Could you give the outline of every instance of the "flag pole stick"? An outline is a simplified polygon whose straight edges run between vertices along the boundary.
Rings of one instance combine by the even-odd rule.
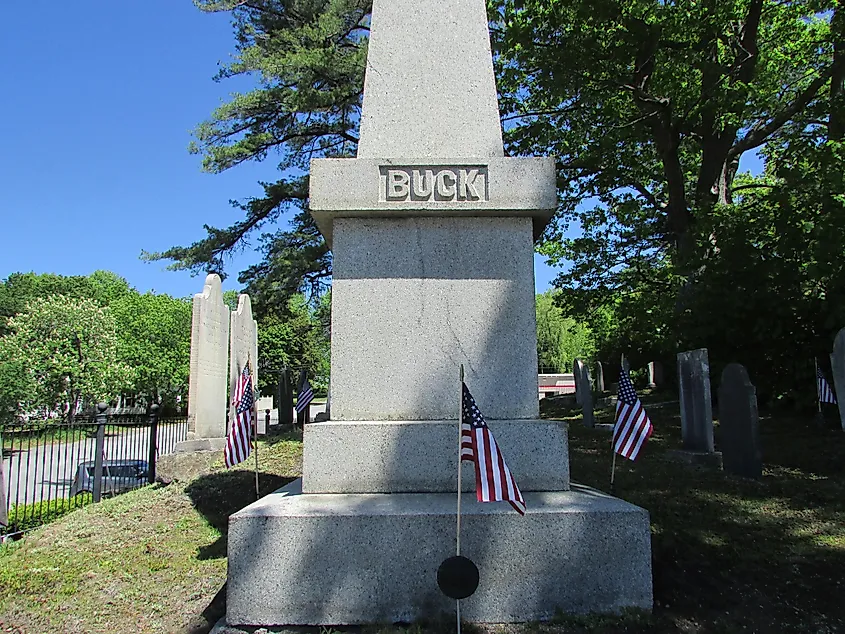
[[[257,411],[257,401],[253,398],[253,445],[255,461],[255,478],[256,500],[260,499],[259,486],[259,462],[258,455],[257,432]],[[250,367],[250,373],[251,375],[250,353],[248,353],[247,366]],[[253,396],[255,392],[255,389],[253,389]]]
[[[817,357],[814,357],[815,375],[815,379],[817,391],[817,405],[818,409],[817,420],[818,424],[823,425],[824,423],[824,419],[822,409],[821,396],[819,388],[820,381],[819,380],[819,376],[820,376],[818,364]]]
[[[458,461],[457,484],[457,510],[456,543],[456,555],[460,555],[461,511],[462,480],[461,457],[462,431],[463,384],[464,382],[464,368],[462,363],[460,366],[460,386],[459,399],[458,422]]]
[[[615,478],[616,453],[613,447],[613,442],[611,439],[611,447],[613,456],[612,459],[612,463],[610,483],[610,494],[613,495],[615,494],[615,486],[614,482]]]
[[[460,545],[461,527],[461,506],[462,484],[462,427],[463,405],[464,367],[461,363],[460,368],[459,403],[458,414],[458,437],[457,470],[457,498],[456,555],[460,557],[461,551]],[[461,634],[460,600],[456,600],[457,634]]]

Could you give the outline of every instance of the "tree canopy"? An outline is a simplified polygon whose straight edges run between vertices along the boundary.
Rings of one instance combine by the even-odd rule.
[[[598,356],[629,350],[633,362],[667,357],[683,346],[707,346],[720,361],[740,360],[765,377],[773,392],[789,390],[779,378],[812,365],[786,361],[828,347],[832,332],[845,322],[840,289],[843,242],[842,135],[845,128],[845,15],[839,0],[490,0],[488,4],[501,110],[508,153],[557,156],[560,208],[538,248],[553,264],[566,267],[555,283],[563,292],[555,296],[565,315],[587,324],[595,336]],[[207,227],[205,239],[146,257],[171,259],[175,268],[223,272],[225,255],[258,232],[264,260],[240,274],[240,281],[266,313],[285,314],[293,293],[322,291],[331,269],[330,254],[306,210],[310,158],[353,155],[356,146],[371,3],[363,0],[196,0],[202,11],[232,11],[236,57],[218,73],[219,80],[247,74],[257,80],[255,89],[235,96],[197,128],[191,150],[202,156],[205,170],[218,173],[246,161],[278,157],[279,181],[262,184],[264,194],[235,204],[240,218],[228,228]],[[738,172],[741,157],[755,151],[766,159],[766,173],[756,178]]]

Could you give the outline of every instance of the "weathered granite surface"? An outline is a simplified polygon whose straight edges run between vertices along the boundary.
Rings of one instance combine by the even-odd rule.
[[[455,604],[438,591],[435,572],[442,561],[454,553],[455,495],[449,494],[300,495],[298,480],[230,517],[227,601],[228,624],[272,625],[280,623],[310,625],[410,622],[454,613]],[[501,623],[551,619],[558,610],[571,613],[619,612],[628,607],[652,608],[650,532],[647,511],[592,489],[575,485],[570,492],[526,493],[527,514],[522,518],[505,503],[480,503],[464,495],[462,553],[477,564],[481,578],[477,593],[461,602],[462,617],[469,621]]]
[[[230,310],[223,302],[221,280],[217,274],[209,274],[206,279],[203,291],[193,297],[188,414],[189,438],[220,438],[226,436],[226,411]]]

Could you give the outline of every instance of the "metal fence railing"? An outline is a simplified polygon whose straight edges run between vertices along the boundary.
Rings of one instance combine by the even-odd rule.
[[[101,412],[94,416],[78,417],[72,421],[43,421],[11,424],[0,428],[0,534],[17,533],[39,525],[76,507],[154,482],[157,456],[173,453],[176,443],[187,438],[187,418],[159,418],[155,409],[149,416],[112,416]]]

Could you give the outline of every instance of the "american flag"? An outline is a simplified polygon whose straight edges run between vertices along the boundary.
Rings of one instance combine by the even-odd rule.
[[[515,510],[522,515],[525,515],[526,506],[520,491],[509,470],[491,432],[466,385],[462,384],[461,460],[473,462],[475,466],[477,498],[479,502],[508,501]]]
[[[306,377],[303,377],[301,388],[297,397],[296,412],[300,413],[305,410],[309,403],[313,400],[314,396],[313,390]]]
[[[836,404],[837,402],[836,397],[828,382],[827,382],[821,369],[816,364],[817,376],[817,387],[818,399],[820,403],[827,403]]]
[[[237,383],[233,399],[235,411],[235,416],[227,438],[227,442],[224,451],[225,467],[229,468],[247,459],[251,452],[250,436],[253,421],[254,398],[252,380],[248,364],[243,370]]]
[[[637,459],[640,451],[653,432],[653,426],[639,400],[627,371],[623,367],[620,372],[620,376],[616,412],[616,421],[613,434],[613,446],[614,452],[632,461]]]

